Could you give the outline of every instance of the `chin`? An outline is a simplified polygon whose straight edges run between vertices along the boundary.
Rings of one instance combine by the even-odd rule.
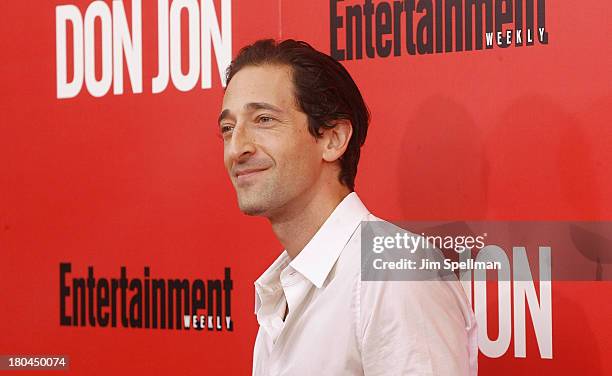
[[[242,213],[246,215],[253,216],[262,216],[266,213],[268,209],[263,203],[259,202],[254,202],[250,200],[240,200],[239,198],[238,205],[239,203],[239,208]]]
[[[237,199],[240,210],[243,214],[251,216],[261,216],[269,218],[272,213],[276,212],[279,207],[282,207],[282,200],[280,200],[280,194],[274,195],[264,190],[255,190],[247,192],[243,191],[237,194]]]

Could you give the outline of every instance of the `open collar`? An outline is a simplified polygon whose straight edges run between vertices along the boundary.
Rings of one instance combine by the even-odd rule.
[[[297,256],[292,261],[285,249],[273,263],[255,282],[255,313],[257,313],[262,303],[263,298],[272,294],[277,294],[281,288],[280,274],[288,265],[301,274],[318,288],[322,287],[326,279],[341,253],[362,220],[370,213],[355,192],[351,192],[341,201],[316,233]]]
[[[290,263],[291,266],[314,284],[317,288],[321,288],[343,249],[363,219],[369,212],[355,192],[350,192],[338,205],[313,237],[296,257]]]

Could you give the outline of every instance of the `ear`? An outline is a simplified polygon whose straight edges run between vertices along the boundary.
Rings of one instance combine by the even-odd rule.
[[[323,159],[328,162],[333,162],[339,159],[344,153],[350,141],[352,133],[352,125],[349,119],[337,119],[329,122],[329,124],[334,126],[331,128],[323,128],[323,133],[320,140],[323,148]]]

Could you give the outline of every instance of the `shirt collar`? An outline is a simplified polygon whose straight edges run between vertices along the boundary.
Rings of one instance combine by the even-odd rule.
[[[360,223],[369,212],[355,192],[350,192],[337,206],[318,231],[293,261],[285,250],[261,276],[254,283],[256,288],[255,301],[255,314],[259,309],[264,295],[276,293],[281,288],[280,279],[281,272],[289,265],[306,278],[318,288],[322,286],[345,246]]]
[[[317,288],[321,288],[328,275],[343,249],[362,220],[369,212],[355,192],[350,192],[338,205],[313,237],[296,257],[290,263],[291,266],[314,284]]]

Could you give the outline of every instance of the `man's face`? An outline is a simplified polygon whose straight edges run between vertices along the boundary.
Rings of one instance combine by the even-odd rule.
[[[234,75],[225,92],[219,124],[224,142],[224,163],[236,191],[240,209],[246,214],[271,217],[300,206],[291,204],[303,200],[308,200],[315,187],[323,166],[321,146],[308,131],[307,115],[298,109],[295,100],[290,67],[278,65],[265,65],[263,66],[247,66]]]

